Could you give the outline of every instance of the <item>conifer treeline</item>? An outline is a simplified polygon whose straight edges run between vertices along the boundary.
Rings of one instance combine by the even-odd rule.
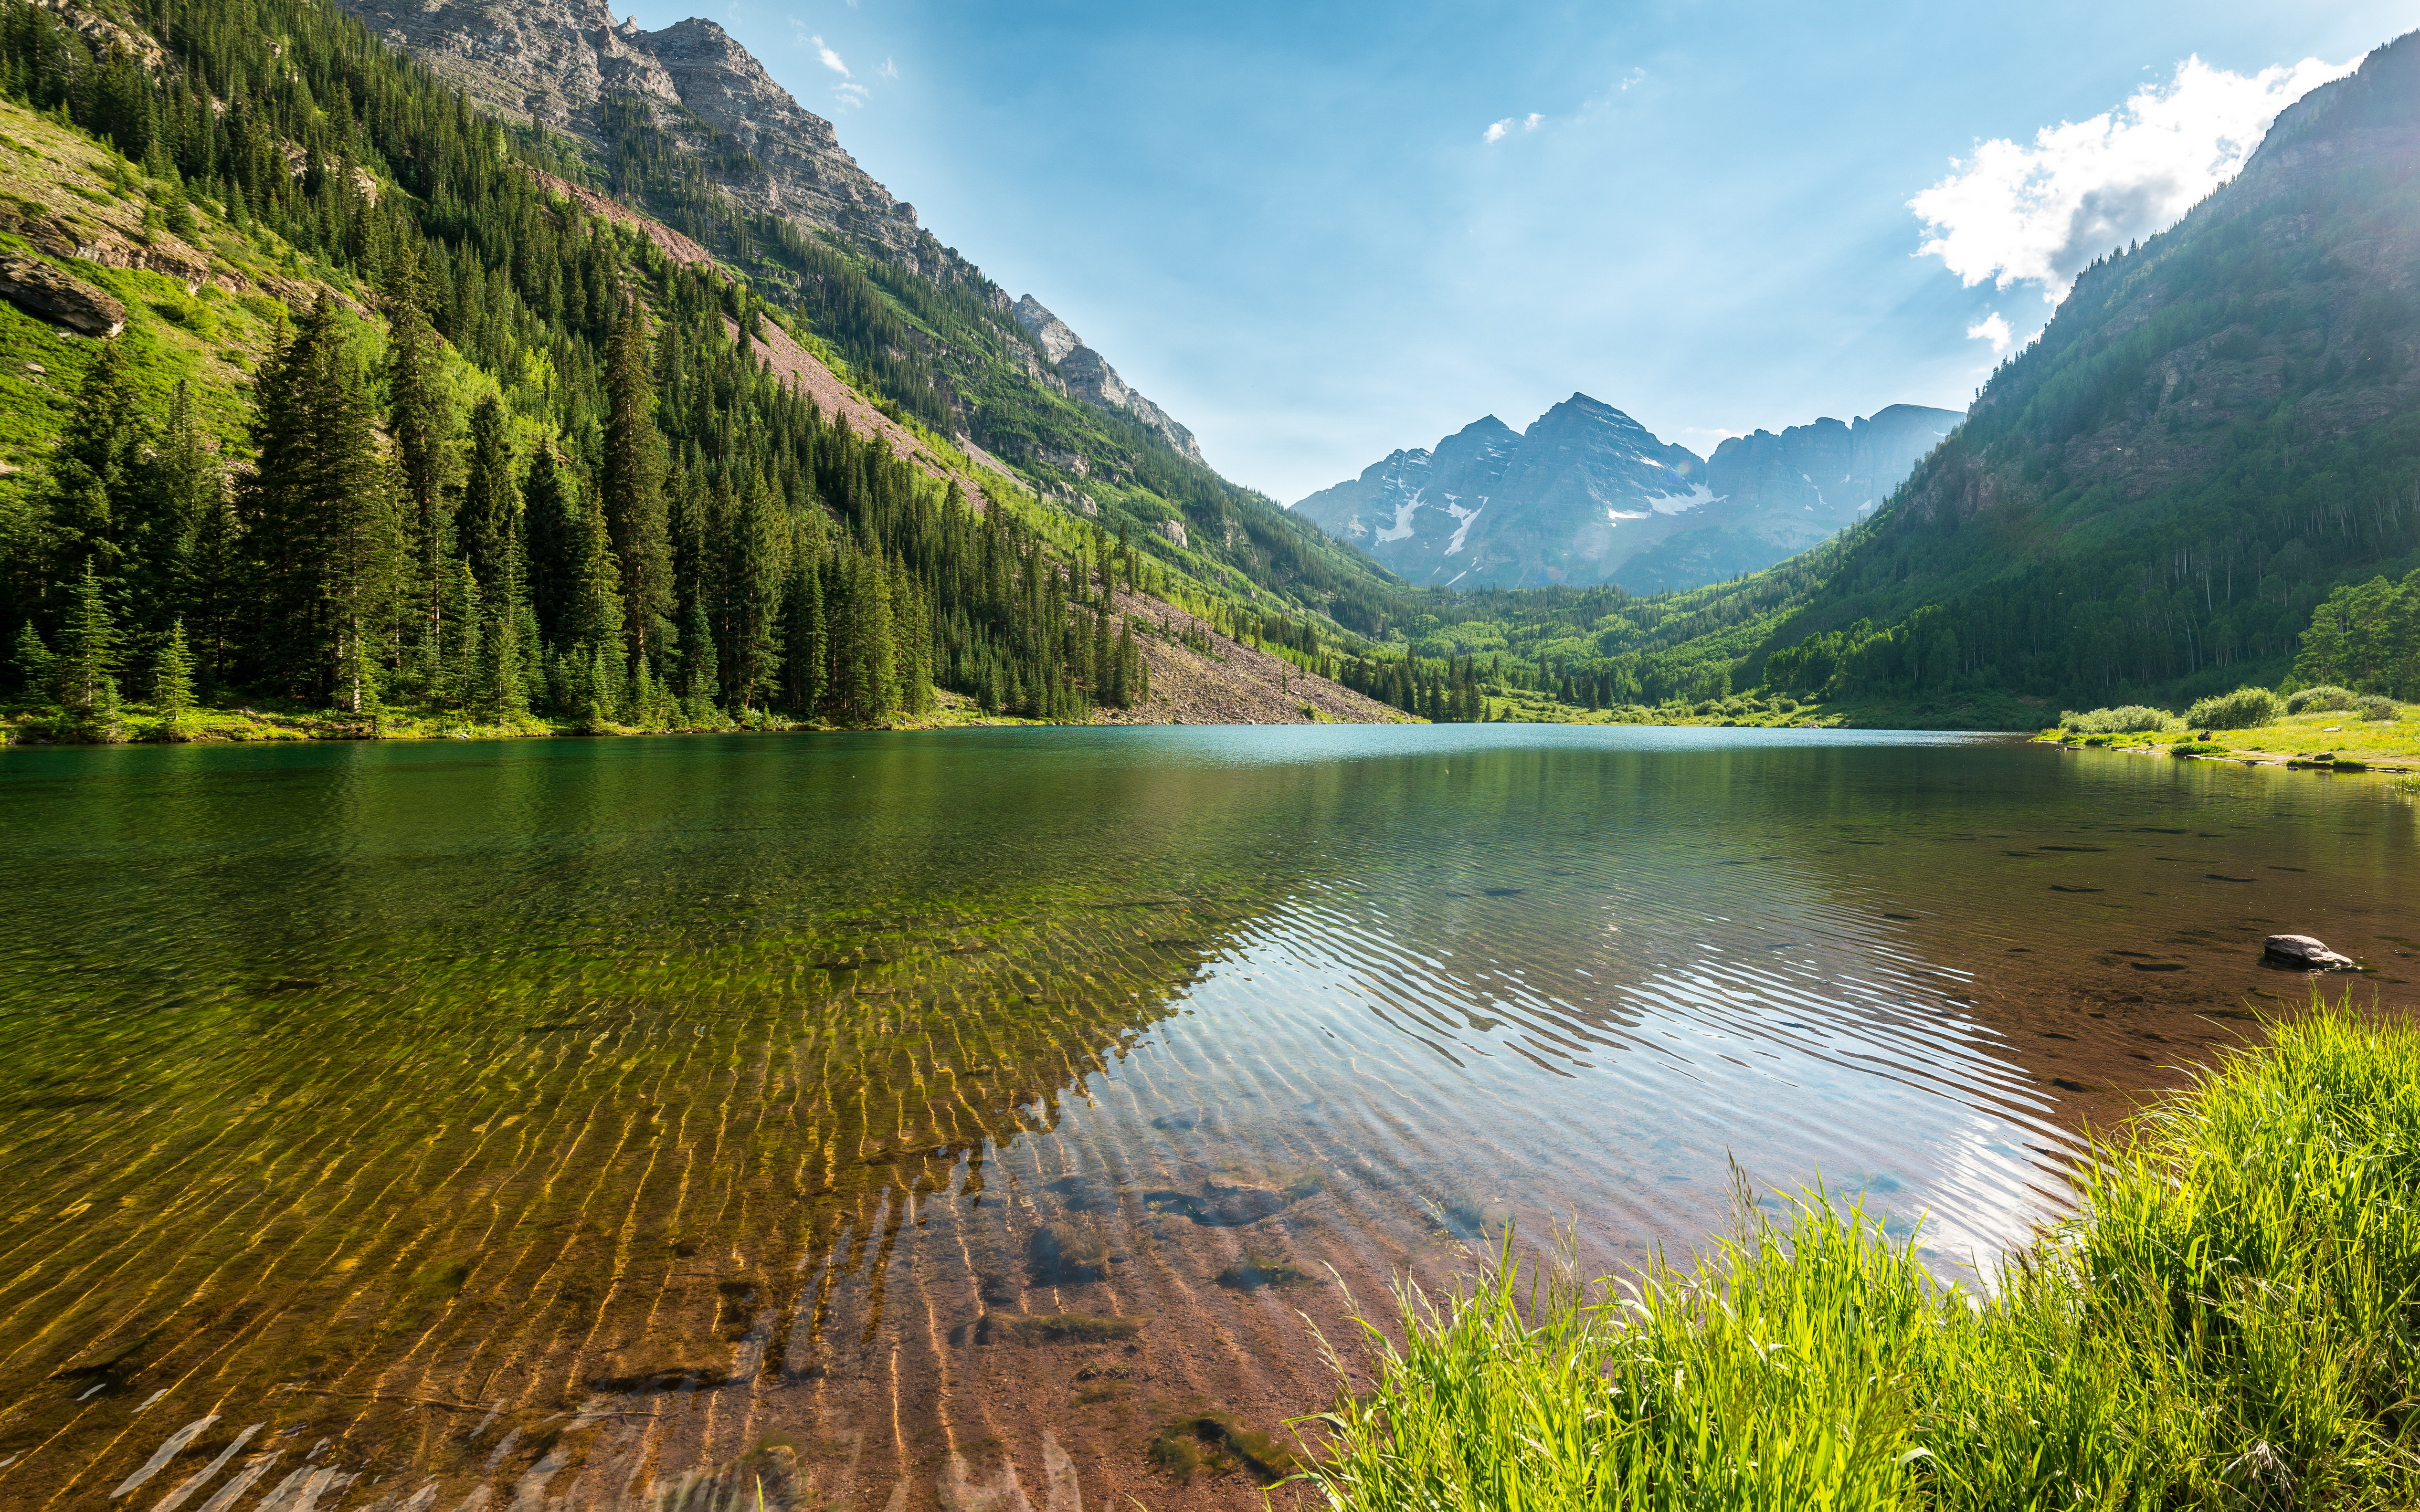
[[[365,283],[382,323],[324,294],[261,366],[250,428],[257,461],[239,479],[198,432],[186,393],[158,421],[142,414],[116,347],[94,361],[25,538],[10,542],[6,606],[20,623],[15,670],[84,717],[103,718],[125,674],[168,702],[203,688],[284,694],[365,714],[393,702],[508,718],[540,708],[596,724],[690,725],[764,712],[860,724],[923,711],[936,683],[974,695],[986,708],[1060,719],[1148,696],[1133,625],[1113,622],[1112,585],[1136,579],[1135,552],[1095,532],[1089,560],[1062,563],[1031,531],[974,509],[777,381],[745,342],[766,313],[747,290],[709,270],[684,269],[538,189],[502,131],[345,19],[300,0],[154,0],[145,15],[169,59],[154,73],[117,47],[102,54],[22,0],[0,4],[0,82],[23,102],[63,112],[237,226],[258,224]],[[376,193],[361,164],[394,175],[408,193]]]

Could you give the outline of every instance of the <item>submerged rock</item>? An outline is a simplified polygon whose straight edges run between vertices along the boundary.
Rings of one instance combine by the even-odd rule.
[[[2312,936],[2297,934],[2277,934],[2266,938],[2263,956],[2270,961],[2307,970],[2323,971],[2358,970],[2358,965],[2352,959],[2332,950],[2321,941]]]

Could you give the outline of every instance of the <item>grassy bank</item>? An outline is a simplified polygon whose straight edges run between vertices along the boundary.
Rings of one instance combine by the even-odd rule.
[[[1444,1300],[1404,1292],[1405,1346],[1370,1330],[1381,1379],[1323,1419],[1335,1443],[1311,1478],[1335,1509],[1832,1508],[2332,1508],[2409,1506],[2420,1500],[2412,1369],[2420,1348],[2420,1034],[2363,1018],[2346,999],[2277,1027],[2269,1048],[2232,1055],[2193,1089],[2141,1118],[2125,1142],[2102,1144],[2081,1184],[2082,1212],[2009,1262],[1989,1298],[1937,1285],[1911,1250],[1862,1211],[1809,1201],[1783,1224],[1765,1222],[1700,1260],[1606,1290],[1518,1281],[1510,1264]]]
[[[2403,703],[2383,696],[2322,686],[2284,694],[2253,687],[2201,701],[2180,714],[2144,705],[2063,712],[2059,723],[2040,732],[2040,740],[2161,754],[2234,760],[2256,764],[2316,763],[2411,769],[2420,766],[2420,704]]]
[[[0,706],[0,745],[193,743],[196,744],[349,740],[500,739],[678,733],[725,733],[831,731],[845,728],[754,710],[740,717],[703,704],[662,725],[644,727],[610,723],[599,727],[559,717],[524,714],[501,719],[483,718],[458,712],[392,706],[360,714],[258,700],[241,706],[191,708],[173,736],[156,707],[127,703],[104,732],[84,726],[54,706]],[[886,730],[1049,724],[1005,714],[985,714],[971,698],[936,688],[929,714],[894,717],[877,727]]]

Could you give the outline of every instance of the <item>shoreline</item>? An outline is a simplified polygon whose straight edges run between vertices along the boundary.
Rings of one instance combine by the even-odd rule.
[[[2420,774],[2420,754],[2401,751],[2350,755],[2333,750],[2289,752],[2257,748],[2193,748],[2199,743],[2189,741],[2120,743],[2115,738],[2099,743],[2073,741],[2054,731],[2030,737],[2032,743],[2070,751],[2099,751],[2177,760],[2203,761],[2254,767],[2273,767],[2346,776],[2377,775],[2394,777]]]

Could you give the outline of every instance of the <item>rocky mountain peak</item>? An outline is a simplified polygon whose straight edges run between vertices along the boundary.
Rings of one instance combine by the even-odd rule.
[[[552,130],[599,149],[608,147],[607,100],[638,105],[743,208],[782,215],[904,262],[927,278],[977,287],[1004,313],[1007,301],[975,269],[920,226],[913,207],[894,198],[842,148],[830,122],[806,110],[720,23],[695,16],[649,32],[631,18],[616,22],[606,0],[338,0],[389,43],[408,50],[491,115]]]
[[[1097,407],[1127,413],[1159,435],[1171,447],[1197,461],[1203,459],[1193,434],[1155,403],[1125,382],[1112,366],[1044,305],[1028,293],[1016,302],[1011,313],[1058,369],[1069,394]]]
[[[1711,461],[1656,437],[1628,413],[1577,392],[1517,434],[1491,414],[1427,450],[1398,451],[1354,479],[1299,501],[1295,511],[1413,581],[1471,587],[1615,582],[1637,592],[1714,580],[1773,563],[1833,533],[1877,505],[1961,418],[1953,412],[1898,405],[1849,425],[1834,419],[1725,441]]]

